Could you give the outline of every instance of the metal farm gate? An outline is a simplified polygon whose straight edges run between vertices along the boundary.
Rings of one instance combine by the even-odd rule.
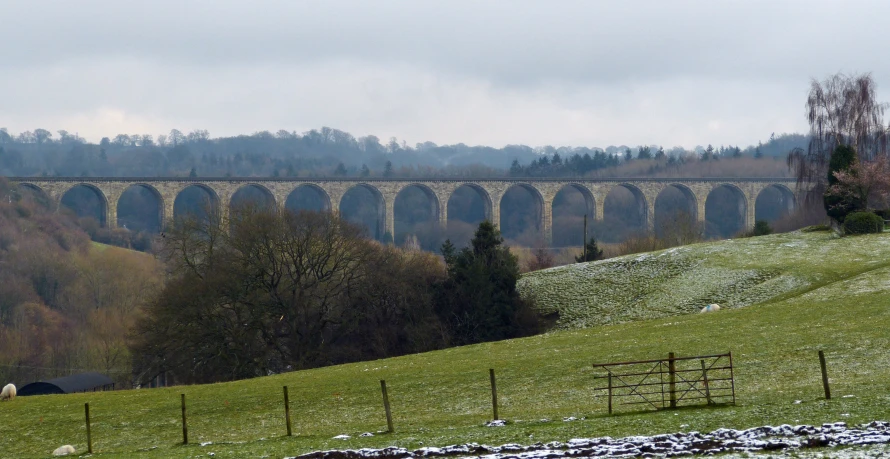
[[[735,392],[732,356],[731,352],[724,354],[684,357],[675,357],[673,352],[665,359],[595,364],[592,368],[605,370],[606,374],[594,377],[607,380],[607,386],[594,389],[607,391],[609,415],[613,410],[613,398],[624,400],[619,404],[628,405],[644,404],[656,409],[674,408],[683,403],[735,404]]]

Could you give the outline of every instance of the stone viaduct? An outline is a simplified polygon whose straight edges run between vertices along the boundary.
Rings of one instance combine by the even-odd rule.
[[[60,204],[63,195],[76,186],[84,186],[93,190],[104,204],[105,224],[111,228],[117,225],[118,200],[129,187],[138,186],[146,188],[157,198],[161,222],[168,223],[174,217],[174,201],[186,187],[197,186],[206,191],[219,211],[224,215],[228,213],[233,195],[242,187],[252,186],[262,191],[271,202],[283,207],[289,195],[302,187],[311,187],[320,192],[326,209],[337,213],[342,198],[352,187],[365,187],[377,198],[380,234],[394,234],[394,203],[400,192],[408,187],[417,187],[425,193],[440,224],[447,224],[448,199],[459,187],[468,186],[476,190],[484,202],[486,218],[499,225],[501,197],[512,187],[523,187],[534,195],[540,220],[538,226],[547,242],[551,241],[553,201],[559,191],[566,187],[573,187],[585,196],[589,214],[596,220],[603,220],[605,198],[615,187],[624,187],[634,194],[644,225],[650,229],[654,226],[655,200],[668,186],[680,190],[689,202],[697,221],[705,222],[705,204],[710,193],[718,188],[726,187],[736,195],[741,219],[745,228],[753,228],[757,196],[768,187],[775,187],[782,192],[790,210],[798,200],[794,192],[794,180],[789,178],[655,179],[581,179],[559,178],[422,179],[338,178],[155,178],[13,177],[10,181],[45,194],[56,204]]]

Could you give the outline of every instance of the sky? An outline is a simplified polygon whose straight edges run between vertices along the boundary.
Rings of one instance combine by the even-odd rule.
[[[327,125],[360,136],[395,137],[411,145],[426,141],[500,147],[510,144],[599,147],[646,144],[692,147],[705,144],[745,146],[767,140],[772,133],[807,131],[804,107],[810,82],[837,73],[872,72],[881,101],[890,100],[890,36],[887,32],[890,1],[750,0],[488,1],[337,1],[258,0],[152,1],[87,0],[64,2],[1,0],[0,125],[13,133],[40,128],[73,132],[93,142],[120,134],[165,134],[174,128],[184,132],[204,128],[214,137],[283,130],[302,132]]]

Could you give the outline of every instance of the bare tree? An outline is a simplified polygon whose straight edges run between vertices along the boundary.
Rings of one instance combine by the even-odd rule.
[[[553,255],[543,241],[539,240],[536,245],[536,247],[532,251],[532,258],[526,261],[526,271],[528,272],[540,270],[549,268],[555,266],[555,260]]]
[[[853,146],[861,161],[870,161],[879,156],[887,156],[887,134],[883,121],[883,113],[888,104],[876,102],[876,85],[870,74],[852,75],[838,73],[822,81],[812,81],[806,104],[807,118],[810,128],[810,140],[807,150],[796,148],[789,153],[786,162],[797,178],[798,186],[813,185],[807,196],[807,200],[820,199],[827,187],[829,161],[835,148],[840,145]]]

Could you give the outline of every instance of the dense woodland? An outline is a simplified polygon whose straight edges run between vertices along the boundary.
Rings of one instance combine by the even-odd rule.
[[[143,304],[162,284],[164,270],[156,259],[143,253],[96,245],[79,226],[76,216],[64,210],[59,211],[26,190],[16,190],[0,177],[0,243],[0,380],[22,383],[87,371],[99,371],[112,377],[119,387],[128,387],[132,380],[130,359],[126,336]]]
[[[393,356],[453,346],[530,335],[542,330],[532,306],[520,298],[516,289],[520,266],[495,227],[486,221],[478,227],[470,246],[459,251],[448,242],[443,248],[444,261],[428,252],[393,247],[364,238],[361,228],[327,212],[277,210],[248,204],[236,208],[227,222],[212,213],[205,218],[183,218],[167,233],[158,252],[170,272],[164,288],[148,303],[133,335],[134,370],[138,381],[148,381],[164,374],[164,380],[189,383],[237,379],[333,364]]]
[[[617,174],[627,176],[648,176],[653,172],[641,167],[626,169],[620,167],[635,160],[664,159],[673,166],[700,159],[708,160],[738,157],[761,158],[783,158],[793,148],[806,146],[807,137],[796,134],[771,135],[767,142],[744,148],[736,146],[698,146],[690,150],[679,147],[666,148],[659,146],[609,146],[604,148],[509,145],[502,148],[463,145],[437,145],[431,142],[419,143],[412,147],[394,138],[384,144],[375,136],[355,137],[349,133],[325,127],[300,134],[283,130],[273,134],[267,131],[233,137],[211,138],[207,131],[199,130],[186,134],[174,129],[167,135],[121,134],[94,144],[64,130],[53,133],[44,129],[12,134],[0,126],[0,176],[186,176],[192,173],[200,177],[247,176],[279,176],[302,177],[318,176],[477,177],[516,175],[543,176]],[[753,168],[746,171],[756,176],[775,174],[773,168],[760,172]],[[556,156],[563,164],[552,165]]]

